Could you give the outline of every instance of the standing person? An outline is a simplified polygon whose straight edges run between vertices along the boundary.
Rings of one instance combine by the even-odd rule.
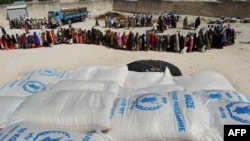
[[[7,33],[5,29],[3,28],[5,27],[0,26],[1,27],[2,35],[6,35]]]
[[[72,27],[72,21],[70,20],[68,20],[69,29],[73,28]]]
[[[57,31],[58,42],[60,45],[63,41],[63,37],[62,30],[61,28],[58,28]]]
[[[105,16],[105,28],[109,27],[108,26],[108,18],[109,17]]]
[[[125,32],[125,30],[122,35],[122,48],[125,49],[127,48],[127,36]]]
[[[35,47],[41,47],[40,41],[38,36],[36,32],[33,32],[34,44]]]
[[[195,30],[198,28],[201,22],[200,19],[200,17],[198,16],[195,21]]]
[[[18,46],[17,41],[14,35],[12,33],[11,38],[12,42],[14,45],[15,49],[18,49]]]
[[[16,33],[15,37],[16,35],[17,47],[19,50],[21,47],[20,38],[19,34]]]
[[[154,50],[156,43],[156,37],[154,32],[151,32],[150,35],[149,41],[151,48],[153,48]]]
[[[189,49],[188,51],[191,52],[193,51],[194,39],[193,35],[190,35]]]
[[[117,38],[118,48],[122,48],[122,36],[120,32],[117,33]]]
[[[144,38],[146,38],[145,34],[142,34],[142,38],[141,36],[142,39],[141,50],[145,51],[146,39]]]
[[[99,26],[99,24],[98,17],[95,18],[96,22],[95,20],[95,26]]]
[[[53,42],[50,32],[51,31],[46,31],[46,39],[48,46],[51,46]]]
[[[28,21],[26,20],[25,19],[24,24],[25,33],[27,34],[31,33],[29,31]]]
[[[187,29],[188,23],[188,19],[186,15],[183,21],[183,29]]]
[[[58,38],[53,29],[51,29],[51,36],[54,44],[58,44]]]
[[[179,37],[178,33],[175,33],[175,46],[174,50],[175,52],[179,52],[180,50]]]
[[[4,44],[1,36],[0,38],[0,49],[4,50],[2,49],[4,49]]]

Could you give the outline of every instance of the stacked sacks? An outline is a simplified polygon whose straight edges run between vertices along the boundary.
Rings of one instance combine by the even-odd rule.
[[[11,118],[13,114],[19,106],[25,99],[24,97],[8,96],[1,96],[0,99],[0,129],[6,126],[7,125],[5,125],[9,118]]]
[[[42,92],[38,94],[27,97],[25,101],[20,105],[8,122],[10,125],[18,121],[22,120],[38,124],[46,127],[67,130],[72,131],[76,131],[84,133],[89,132],[93,132],[100,129],[102,131],[110,129],[110,113],[114,100],[119,94],[107,91],[95,91],[73,90],[47,90],[49,91]]]
[[[174,84],[178,85],[189,91],[206,90],[216,89],[217,90],[235,90],[235,89],[231,84],[226,77],[219,73],[212,71],[201,71],[188,76],[178,76],[173,78],[174,80]]]
[[[171,74],[168,68],[166,66],[165,72],[139,72],[129,71],[128,73],[124,87],[125,88],[130,88],[137,89],[154,86],[163,84],[165,85],[170,84],[170,85],[174,84],[172,75]]]
[[[174,77],[174,83],[182,87],[187,91],[189,91],[206,107],[210,117],[208,121],[210,124],[210,128],[206,131],[209,131],[203,135],[204,140],[215,141],[223,141],[223,131],[224,125],[229,124],[239,124],[250,125],[250,113],[249,106],[250,102],[248,97],[238,92],[231,84],[222,74],[212,71],[200,71],[202,72],[195,73],[189,76]],[[214,134],[208,134],[212,132]]]
[[[15,136],[22,129],[28,127],[25,133],[17,135],[21,141],[24,136],[28,140],[35,137],[35,139],[45,139],[45,134],[49,138],[59,139],[58,134],[65,133],[64,135],[73,133],[72,136],[59,136],[68,140],[86,140],[86,136],[97,135],[96,140],[102,141],[99,135],[104,136],[104,134],[99,134],[100,131],[106,132],[105,136],[110,136],[112,141],[119,141],[128,140],[132,141],[159,140],[200,140],[219,141],[223,140],[223,124],[248,124],[249,118],[248,106],[249,108],[248,98],[236,91],[226,78],[218,73],[210,71],[205,71],[194,74],[190,76],[179,76],[173,77],[167,68],[164,72],[136,72],[128,71],[127,66],[114,67],[108,66],[83,66],[75,69],[70,72],[51,69],[34,70],[28,73],[23,77],[18,80],[26,82],[36,80],[45,83],[46,89],[43,90],[41,86],[37,85],[29,84],[30,88],[38,88],[39,91],[32,94],[22,94],[22,85],[17,85],[17,81],[15,86],[20,86],[19,90],[7,90],[6,88],[13,89],[6,85],[0,92],[2,95],[0,99],[0,128],[4,128],[0,133],[0,139],[8,140]],[[76,132],[81,134],[78,139],[74,135]],[[41,128],[50,132],[40,131]],[[10,135],[7,139],[6,134]]]
[[[209,123],[210,123],[211,130],[215,131],[213,135],[213,140],[209,135],[205,134],[204,137],[208,138],[211,141],[223,141],[224,131],[224,125],[230,124],[245,125],[250,125],[250,103],[249,98],[242,94],[236,91],[232,90],[199,90],[201,91],[196,91],[192,94],[196,97],[202,102],[204,106],[206,106],[210,115]]]
[[[60,80],[69,79],[70,77],[70,75],[71,71],[63,71],[55,69],[49,68],[45,68],[47,69],[39,69],[31,71],[25,74],[22,78],[23,79],[33,79],[41,81],[46,81],[52,83],[56,83],[60,81]]]
[[[204,140],[203,136],[209,127],[209,121],[210,117],[207,108],[195,97],[190,93],[182,91],[174,91],[168,93],[164,92],[158,93],[147,93],[131,96],[118,98],[115,100],[111,114],[111,129],[108,133],[114,141],[135,141],[158,140],[177,140],[175,141],[184,140]]]
[[[22,77],[18,79],[7,83],[0,87],[0,96],[17,96],[24,97],[32,95],[49,89],[50,87],[51,86],[62,80],[69,79],[69,76],[70,72],[68,71],[61,71],[54,69],[40,69],[38,70],[34,70],[27,73]]]
[[[180,91],[180,90],[184,90],[181,86],[175,85],[173,81],[173,78],[167,66],[165,69],[165,72],[141,72],[129,71],[128,73],[124,87],[121,87],[119,93],[119,97],[124,97],[131,96],[143,93],[158,92],[169,92],[177,90]]]
[[[7,127],[2,130],[0,130],[0,140],[3,141],[11,141],[9,140],[15,141],[13,140],[22,141],[54,141],[58,140],[63,141],[90,141],[105,141],[105,137],[101,134],[95,133],[81,133],[72,131],[53,129],[55,128],[49,128],[32,123],[28,122],[18,122]]]
[[[120,87],[124,87],[125,82],[128,74],[128,67],[126,66],[113,67],[109,66],[98,65],[94,66],[90,65],[91,66],[82,66],[77,68],[72,71],[70,75],[71,79],[78,80],[85,80],[94,81],[109,82],[113,82],[117,83]]]

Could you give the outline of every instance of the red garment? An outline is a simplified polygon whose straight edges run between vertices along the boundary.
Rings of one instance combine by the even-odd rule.
[[[20,37],[20,42],[22,49],[25,45],[25,40],[23,34],[21,34]]]
[[[5,45],[5,41],[0,38],[0,47],[2,48],[3,46],[3,49],[6,49]]]
[[[51,31],[46,31],[46,40],[49,45],[51,45],[53,41],[52,42],[52,38],[50,32]]]
[[[156,42],[156,37],[154,33],[152,32],[150,35],[150,44],[151,46],[155,46]]]
[[[53,41],[54,44],[58,44],[58,38],[56,34],[55,35],[54,31],[51,31],[51,34]]]

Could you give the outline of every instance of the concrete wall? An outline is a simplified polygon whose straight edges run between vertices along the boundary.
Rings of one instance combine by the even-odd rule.
[[[174,13],[191,15],[210,16],[222,16],[239,17],[243,18],[250,17],[250,0],[240,1],[236,1],[224,0],[216,2],[213,0],[212,2],[208,2],[204,0],[194,1],[190,2],[185,0],[184,1],[174,0],[88,0],[84,1],[74,0],[55,0],[51,2],[31,2],[25,3],[28,5],[27,10],[30,17],[47,17],[47,11],[58,8],[64,8],[84,6],[88,7],[88,11],[108,11],[115,10],[113,11],[134,12],[156,12],[173,11]],[[0,5],[0,17],[6,17],[6,7],[9,5]]]
[[[80,1],[76,0],[76,2],[70,2],[72,3],[64,2],[59,2],[59,0],[54,0],[56,1],[48,2],[26,2],[27,6],[28,15],[31,17],[47,17],[47,14],[49,10],[60,8],[64,8],[79,7],[87,7],[89,12],[98,11],[112,11],[113,5],[112,7],[113,0],[92,0]],[[6,17],[7,12],[6,7],[9,5],[0,5],[0,16],[2,17]]]
[[[210,1],[212,2],[204,1],[191,1],[193,2],[187,1],[177,1],[171,0],[173,1],[159,0],[140,0],[136,1],[124,0],[114,0],[113,5],[113,10],[115,11],[132,12],[162,12],[166,11],[168,12],[173,11],[174,13],[190,15],[211,16],[224,16],[235,17],[239,17],[243,18],[250,17],[250,2],[244,1],[231,1],[227,0],[219,1]]]

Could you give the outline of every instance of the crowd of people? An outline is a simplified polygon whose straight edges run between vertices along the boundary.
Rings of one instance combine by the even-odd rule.
[[[33,29],[29,27],[28,28],[25,33],[12,35],[7,34],[4,28],[2,26],[2,37],[0,37],[0,45],[1,49],[5,50],[14,49],[23,49],[43,47],[51,47],[58,44],[92,44],[108,46],[112,48],[127,50],[133,50],[137,51],[144,50],[165,51],[178,52],[185,50],[188,52],[199,51],[204,51],[208,49],[215,48],[222,48],[227,45],[233,45],[236,37],[235,30],[229,24],[213,25],[208,25],[208,27],[201,27],[198,33],[193,33],[191,32],[186,35],[182,35],[179,31],[172,35],[168,34],[157,34],[162,32],[163,29],[171,28],[175,28],[176,24],[179,20],[179,16],[172,16],[175,14],[163,14],[158,17],[157,26],[153,26],[152,30],[141,35],[137,32],[129,31],[129,33],[123,32],[124,33],[112,31],[109,27],[114,27],[114,23],[110,23],[110,21],[105,21],[108,29],[104,32],[94,27],[90,29],[73,28],[71,23],[68,28],[59,27],[56,29],[52,29],[47,27],[45,22],[40,25],[41,31],[40,33],[34,32],[30,34],[28,29]],[[147,26],[143,21],[149,17],[151,16],[140,14],[138,15],[134,15],[133,23],[139,23],[138,26]],[[200,22],[200,17],[197,17],[195,24],[195,29],[199,28]],[[187,21],[186,16],[183,22],[183,29],[187,28]],[[14,27],[19,27],[18,24],[13,24]],[[96,21],[96,27],[100,24]]]
[[[127,28],[140,27],[149,27],[153,26],[154,23],[152,14],[144,13],[140,13],[138,14],[133,14],[133,16],[129,16],[125,17],[124,16],[120,17],[112,16],[105,16],[105,27],[108,28],[113,27],[118,28],[129,27]],[[177,23],[181,17],[182,16],[176,15],[172,12],[168,13],[166,12],[162,14],[161,13],[155,26],[157,26],[158,29],[163,30],[169,28],[169,27],[176,28],[177,24]]]
[[[46,17],[42,18],[34,18],[22,16],[19,16],[19,17],[12,19],[9,20],[9,25],[10,29],[26,29],[24,28],[33,29],[41,29],[41,28],[43,25],[47,27],[48,28],[54,28],[53,25],[58,24],[58,25],[61,23],[56,23],[56,21],[50,20],[49,21]]]

